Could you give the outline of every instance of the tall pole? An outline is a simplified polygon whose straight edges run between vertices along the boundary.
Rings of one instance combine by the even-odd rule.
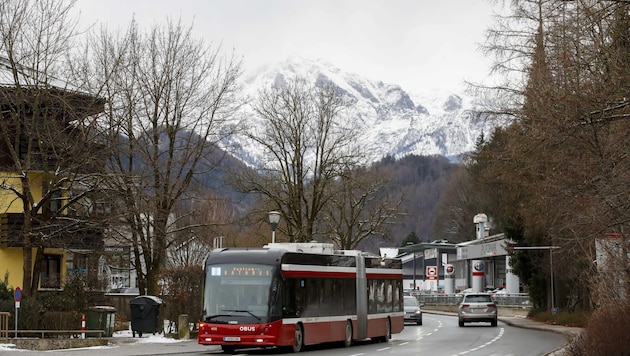
[[[415,291],[417,287],[416,280],[417,273],[416,266],[416,259],[417,257],[415,248],[413,247],[414,243],[410,242],[407,242],[408,249],[409,248],[413,248],[413,287],[414,291]]]
[[[414,291],[415,291],[417,287],[416,284],[416,251],[414,251],[413,254],[413,287]]]
[[[553,259],[553,246],[549,246],[550,267],[550,274],[551,294],[551,307],[552,313],[556,314],[555,301],[555,290],[554,292],[555,287],[554,280]]]
[[[561,247],[557,246],[525,246],[521,247],[517,246],[513,246],[508,249],[513,250],[548,250],[550,255],[550,286],[551,294],[550,292],[551,300],[551,309],[552,313],[556,313],[555,302],[555,286],[554,281],[553,258],[553,250]]]

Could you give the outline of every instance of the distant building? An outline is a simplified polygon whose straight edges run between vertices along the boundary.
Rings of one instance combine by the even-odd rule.
[[[596,251],[596,262],[600,281],[604,286],[603,290],[605,290],[608,296],[614,299],[626,299],[630,291],[630,284],[627,271],[630,265],[630,240],[621,234],[610,233],[601,238],[598,238],[595,243]]]

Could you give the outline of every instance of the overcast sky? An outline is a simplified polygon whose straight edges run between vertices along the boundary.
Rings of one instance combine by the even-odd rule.
[[[77,4],[84,24],[102,22],[113,28],[126,28],[134,14],[141,27],[148,27],[156,23],[163,23],[168,16],[175,20],[194,21],[195,32],[208,42],[221,43],[227,55],[233,49],[243,60],[246,69],[254,68],[264,63],[280,61],[290,56],[303,56],[315,59],[324,59],[345,71],[362,75],[370,79],[399,84],[406,90],[419,93],[440,89],[458,89],[465,80],[479,81],[488,74],[490,64],[478,49],[484,38],[484,33],[490,24],[493,7],[487,0],[106,0],[78,0]]]

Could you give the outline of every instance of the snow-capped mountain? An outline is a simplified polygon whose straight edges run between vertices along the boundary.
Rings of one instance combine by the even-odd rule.
[[[441,155],[456,160],[457,156],[473,150],[475,142],[483,132],[487,137],[494,125],[482,115],[474,114],[476,103],[470,98],[459,93],[433,92],[426,94],[407,92],[398,85],[370,79],[358,74],[343,72],[331,64],[318,60],[299,58],[262,67],[250,73],[245,79],[243,85],[245,93],[253,98],[262,87],[269,87],[279,81],[299,76],[315,83],[319,81],[331,81],[352,101],[352,112],[362,131],[360,146],[365,148],[366,159],[371,163],[389,155],[398,158],[411,154],[420,155]],[[261,162],[263,152],[252,142],[241,136],[235,136],[227,144],[232,148],[231,152],[251,166],[258,166],[257,162]],[[262,125],[261,121],[254,117],[248,117],[247,125]]]

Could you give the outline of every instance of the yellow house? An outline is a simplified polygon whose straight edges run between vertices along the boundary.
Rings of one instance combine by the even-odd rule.
[[[0,194],[0,278],[8,277],[8,285],[14,287],[21,286],[23,279],[23,251],[20,245],[20,232],[10,226],[18,223],[23,212],[22,203],[11,190],[3,189]],[[58,248],[45,248],[40,274],[40,289],[62,289],[61,282],[66,278],[66,251]],[[41,200],[43,175],[41,172],[31,172],[28,177],[35,201]],[[13,172],[0,172],[0,180],[5,185],[9,185],[21,192],[21,180]],[[33,249],[32,258],[35,259],[35,250]]]
[[[104,227],[79,219],[81,211],[69,210],[66,206],[73,192],[63,188],[70,186],[72,181],[99,165],[98,160],[89,161],[90,154],[97,151],[81,129],[80,121],[103,111],[104,101],[99,98],[67,88],[67,84],[46,82],[42,84],[33,80],[32,70],[13,65],[5,58],[0,58],[0,281],[8,275],[8,285],[13,288],[22,286],[25,267],[24,246],[32,245],[28,239],[33,238],[31,264],[32,276],[39,274],[38,290],[61,290],[68,273],[90,275],[89,270],[94,268],[94,252],[102,249]],[[23,200],[19,196],[27,190],[32,197],[32,217],[27,221]],[[78,164],[80,152],[87,157],[86,163]],[[30,226],[29,234],[24,234],[24,226]],[[52,183],[57,184],[54,189],[50,189]],[[28,237],[25,245],[24,235]]]

